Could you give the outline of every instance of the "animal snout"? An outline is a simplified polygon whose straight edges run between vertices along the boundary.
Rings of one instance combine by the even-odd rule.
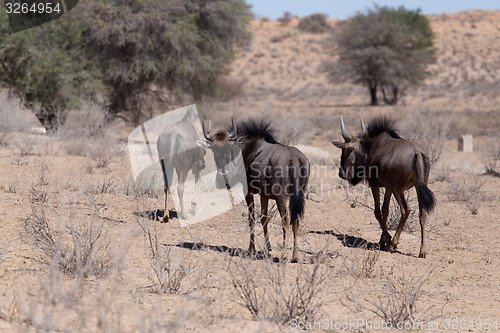
[[[339,172],[338,174],[341,179],[346,179],[345,173],[343,169],[341,168],[339,168]]]

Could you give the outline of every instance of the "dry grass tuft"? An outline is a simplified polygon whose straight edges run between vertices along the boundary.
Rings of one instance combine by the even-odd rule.
[[[396,278],[385,273],[385,278],[380,284],[381,289],[375,301],[370,297],[365,297],[364,301],[360,300],[359,295],[349,295],[347,298],[351,304],[349,305],[355,307],[350,309],[357,314],[366,310],[382,320],[385,324],[390,325],[394,328],[403,326],[417,328],[421,325],[436,318],[432,305],[423,310],[420,309],[421,305],[420,299],[424,285],[427,283],[433,271],[432,267],[420,276],[414,276],[408,277],[402,268],[400,277]]]
[[[228,268],[230,283],[233,287],[238,297],[237,303],[247,309],[254,318],[270,320],[280,324],[285,324],[294,319],[301,321],[313,321],[320,316],[323,305],[328,302],[331,295],[332,279],[331,268],[326,265],[326,256],[319,256],[313,265],[304,264],[292,265],[284,263],[275,264],[269,261],[258,262],[258,267],[248,263],[247,259],[238,258],[230,261]]]
[[[461,202],[465,204],[470,213],[474,215],[478,214],[479,209],[483,201],[489,201],[494,199],[492,195],[484,192],[480,189],[486,183],[477,177],[469,176],[461,181],[452,181],[447,191],[448,197],[451,201]]]
[[[407,138],[420,144],[427,153],[432,164],[438,161],[441,156],[450,125],[450,117],[446,114],[434,112],[428,108],[424,107],[413,108],[412,114],[412,118],[406,122],[404,133]]]

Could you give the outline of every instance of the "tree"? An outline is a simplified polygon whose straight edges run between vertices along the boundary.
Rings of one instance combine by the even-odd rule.
[[[344,81],[351,81],[356,84],[362,84],[369,89],[372,105],[378,105],[377,92],[381,91],[386,104],[396,104],[402,92],[409,86],[421,84],[429,74],[426,69],[429,64],[436,63],[436,50],[433,44],[434,34],[426,17],[421,14],[419,9],[415,10],[408,10],[403,7],[396,9],[376,6],[374,10],[369,10],[365,13],[359,13],[354,17],[346,22],[344,26],[333,32],[330,44],[335,45],[337,49],[332,48],[338,55],[338,61],[323,64],[331,82]]]
[[[9,87],[15,89],[35,111],[48,127],[57,126],[66,110],[74,108],[81,99],[105,98],[111,112],[134,111],[136,122],[140,113],[140,95],[152,83],[182,94],[188,94],[196,100],[214,92],[218,75],[226,73],[238,47],[246,45],[250,39],[248,24],[251,18],[249,6],[242,0],[81,0],[75,9],[58,19],[35,28],[10,35],[6,15],[0,16],[0,80]]]
[[[8,19],[4,12],[0,17],[0,78],[2,85],[9,87],[22,97],[26,105],[30,107],[46,127],[57,127],[64,119],[64,111],[79,106],[79,99],[91,99],[103,91],[103,87],[92,73],[88,70],[92,65],[86,55],[86,45],[82,27],[79,21],[74,19],[74,13],[69,13],[59,20],[46,23],[39,27],[11,34]]]
[[[227,65],[234,59],[235,47],[244,46],[249,40],[250,35],[247,29],[247,25],[251,18],[248,5],[243,0],[146,0],[142,1],[128,0],[96,0],[84,12],[84,20],[93,58],[102,73],[102,80],[110,89],[110,107],[112,111],[135,109],[139,107],[139,95],[151,82],[172,90],[190,94],[196,100],[205,95],[213,93],[218,75],[228,72]]]

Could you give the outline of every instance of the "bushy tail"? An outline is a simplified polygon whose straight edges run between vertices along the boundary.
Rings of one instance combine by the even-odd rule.
[[[296,172],[296,168],[290,160],[289,169],[289,176],[292,186],[292,190],[290,196],[289,204],[290,216],[290,224],[292,224],[300,217],[304,216],[305,206],[305,192],[308,181],[309,173],[309,165],[304,164],[300,159],[299,161],[299,177],[297,177]]]
[[[428,188],[427,184],[429,175],[430,167],[430,160],[426,155],[422,154],[416,154],[414,164],[417,180],[417,184],[416,188],[418,192],[419,203],[425,211],[429,213],[433,211],[437,203],[436,199],[432,191]]]

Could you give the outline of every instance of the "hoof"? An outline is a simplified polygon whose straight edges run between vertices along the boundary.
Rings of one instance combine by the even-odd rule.
[[[426,253],[421,253],[423,252],[419,253],[419,258],[426,258]]]
[[[291,262],[292,263],[298,263],[299,262],[298,257],[292,257]]]
[[[169,222],[169,218],[170,217],[166,216],[160,221],[163,223],[168,223]]]
[[[395,252],[397,248],[397,244],[391,244],[389,248],[389,252],[393,253]]]
[[[390,245],[389,245],[384,242],[379,242],[379,247],[381,251],[389,251],[390,249]]]

